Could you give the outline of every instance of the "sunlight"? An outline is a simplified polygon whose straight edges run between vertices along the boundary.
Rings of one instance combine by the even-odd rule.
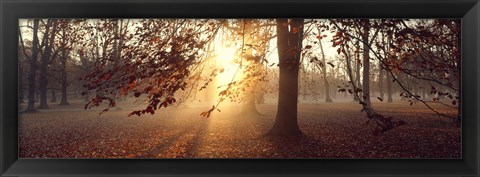
[[[225,89],[227,85],[231,82],[234,77],[237,78],[241,77],[242,73],[241,69],[237,68],[239,67],[238,63],[235,63],[235,59],[238,59],[238,56],[236,56],[237,49],[234,47],[221,47],[223,48],[216,49],[216,51],[217,55],[215,59],[217,67],[219,68],[223,68],[224,69],[223,73],[219,73],[219,74],[217,78],[217,87],[221,87],[218,89]]]

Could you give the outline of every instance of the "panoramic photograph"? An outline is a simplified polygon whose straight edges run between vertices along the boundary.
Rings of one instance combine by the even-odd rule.
[[[160,19],[18,19],[18,104],[19,158],[120,159],[367,159],[462,159],[461,68],[461,19],[204,19]]]

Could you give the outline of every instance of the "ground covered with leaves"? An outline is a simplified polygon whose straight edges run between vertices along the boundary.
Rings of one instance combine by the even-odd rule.
[[[241,106],[236,105],[220,107],[222,112],[215,112],[211,118],[202,118],[199,114],[209,108],[208,106],[194,105],[181,106],[177,108],[163,108],[154,115],[136,116],[126,117],[132,111],[128,108],[113,109],[99,116],[99,110],[63,109],[55,107],[51,110],[19,114],[20,158],[461,158],[461,129],[455,126],[451,120],[437,115],[420,105],[411,106],[406,102],[388,103],[374,103],[374,107],[380,114],[407,121],[406,125],[398,127],[379,136],[372,135],[373,125],[367,123],[367,118],[360,111],[361,106],[352,102],[343,103],[303,103],[299,104],[298,123],[304,135],[299,137],[275,137],[263,136],[273,125],[276,112],[276,104],[266,104],[256,105],[261,115],[239,115]],[[452,111],[443,111],[447,114],[456,114]]]

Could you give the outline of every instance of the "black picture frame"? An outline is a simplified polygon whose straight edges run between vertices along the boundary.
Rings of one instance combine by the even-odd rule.
[[[480,142],[479,138],[480,116],[479,96],[480,42],[480,4],[478,0],[311,0],[178,0],[138,0],[0,0],[0,17],[1,21],[0,42],[0,170],[0,176],[438,176],[480,176],[479,155]],[[176,159],[91,159],[18,159],[18,120],[17,89],[18,75],[17,66],[18,22],[19,18],[462,18],[462,119],[462,159],[426,159],[414,160],[374,159],[276,159],[192,159],[188,160]]]

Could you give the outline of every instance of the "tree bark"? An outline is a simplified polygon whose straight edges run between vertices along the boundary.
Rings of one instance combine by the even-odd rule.
[[[34,112],[36,111],[35,106],[35,100],[36,92],[35,94],[36,76],[36,70],[37,66],[36,66],[38,54],[38,33],[39,19],[34,19],[33,26],[33,31],[32,50],[32,54],[30,60],[30,69],[29,76],[28,81],[29,79],[28,96],[28,106],[26,112]]]
[[[355,75],[355,81],[353,82],[356,82],[356,86],[361,89],[362,85],[360,81],[360,52],[356,52],[355,57],[356,57],[355,64],[356,68],[355,69],[356,74]],[[360,45],[358,41],[356,43],[357,51],[360,51]],[[353,99],[354,101],[358,101],[357,99],[363,100],[361,99],[363,98],[358,98],[354,96],[353,95]]]
[[[326,64],[327,66],[326,59],[321,39],[319,37],[319,42],[318,42],[320,47],[322,56],[323,64],[322,73],[324,78],[325,94],[325,102],[329,103],[333,102],[331,98],[330,97],[330,86],[327,77],[327,69]]]
[[[51,32],[50,31],[50,26],[51,28],[53,23],[54,23],[52,19],[48,19],[46,24],[44,38],[45,50],[41,57],[40,66],[39,87],[40,85],[40,104],[38,108],[39,109],[49,109],[48,103],[47,100],[47,87],[48,83],[47,74],[47,69],[51,56],[52,48],[54,44],[56,26],[54,25]]]
[[[293,19],[289,22],[287,19],[277,19],[277,43],[280,66],[279,83],[279,95],[276,119],[272,129],[266,135],[282,136],[301,135],[302,133],[298,126],[297,117],[297,106],[299,65],[300,59],[300,53],[302,46],[304,19]]]
[[[66,49],[63,49],[61,59],[61,100],[59,105],[69,105],[67,98],[67,85],[68,87],[67,78],[67,69],[66,64],[68,56],[68,49],[64,48]],[[63,29],[62,34],[63,42],[61,42],[65,45],[67,45],[66,33],[65,29]]]
[[[368,19],[364,19],[363,22],[364,22],[362,38],[363,44],[363,94],[363,102],[367,104],[367,107],[371,108],[370,93],[370,78],[369,80],[370,72],[370,62],[369,49],[369,45],[368,43],[369,37],[370,23]]]
[[[393,95],[392,88],[392,79],[390,75],[391,74],[387,74],[387,102],[391,103],[392,101],[393,103],[392,93]]]

